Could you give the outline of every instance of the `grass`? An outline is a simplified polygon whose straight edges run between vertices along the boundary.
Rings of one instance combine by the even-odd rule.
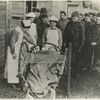
[[[85,73],[82,73],[80,77],[76,80],[73,80],[72,78],[71,83],[71,93],[70,98],[74,99],[73,98],[77,99],[77,98],[81,99],[79,98],[100,98],[100,76],[93,72],[94,73],[87,72],[83,72]],[[18,98],[16,99],[21,98],[23,98],[26,96],[24,95],[21,97],[19,96],[23,94],[23,92],[21,91],[17,91],[15,90],[2,79],[0,79],[0,98],[5,99]],[[57,98],[63,98],[65,97],[61,94],[65,93],[60,89],[57,89]]]

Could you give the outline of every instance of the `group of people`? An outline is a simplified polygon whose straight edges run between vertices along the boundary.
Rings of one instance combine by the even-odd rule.
[[[65,11],[60,11],[60,19],[59,19],[53,15],[53,16],[48,17],[48,12],[46,8],[41,8],[40,10],[36,8],[34,11],[27,14],[26,15],[26,20],[21,21],[21,24],[13,30],[11,32],[7,32],[6,37],[6,58],[5,69],[4,78],[7,79],[7,82],[10,83],[14,84],[19,83],[19,79],[15,76],[18,74],[18,60],[19,50],[22,42],[25,41],[26,41],[30,49],[33,45],[40,44],[39,47],[40,50],[55,50],[55,48],[53,46],[49,45],[43,45],[40,43],[47,43],[45,42],[51,43],[57,46],[62,49],[62,54],[65,54],[65,49],[68,48],[69,48],[69,44],[72,43],[72,73],[75,73],[76,76],[80,71],[80,67],[79,63],[81,59],[84,61],[84,69],[86,70],[91,69],[91,60],[93,49],[94,51],[94,55],[95,59],[94,61],[94,65],[98,65],[99,62],[100,64],[100,56],[99,52],[100,46],[100,13],[96,14],[92,13],[85,13],[84,15],[79,13],[78,11],[73,12],[70,18],[67,18],[66,13]]]

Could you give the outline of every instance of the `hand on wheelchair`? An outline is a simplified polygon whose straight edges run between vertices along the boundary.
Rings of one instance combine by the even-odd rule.
[[[13,59],[16,59],[17,57],[16,53],[15,52],[12,56]]]
[[[32,46],[30,50],[30,51],[35,53],[35,52],[39,51],[39,46],[35,47],[36,46]]]

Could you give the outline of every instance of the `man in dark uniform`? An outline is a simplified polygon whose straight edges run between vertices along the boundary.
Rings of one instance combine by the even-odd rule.
[[[95,46],[94,51],[94,59],[95,57],[94,62],[94,67],[99,73],[100,71],[100,14],[99,12],[96,16],[96,22],[93,28],[95,28],[93,30],[95,41],[94,40],[95,45],[92,46]],[[92,44],[93,44],[93,43],[92,42]]]
[[[36,19],[38,20],[35,20],[36,25],[37,29],[38,39],[37,43],[40,44],[38,43],[42,43],[43,35],[43,31],[44,33],[45,28],[49,27],[48,16],[48,14],[46,13],[48,13],[46,8],[41,8],[40,12],[40,16]],[[42,45],[40,45],[40,50],[42,50]]]
[[[84,45],[85,37],[84,28],[82,24],[81,25],[81,21],[80,23],[78,17],[79,13],[76,11],[72,13],[72,18],[71,16],[72,21],[71,19],[66,26],[63,37],[64,37],[63,44],[64,46],[68,48],[69,47],[69,43],[72,43],[72,74],[77,77],[77,74],[79,77],[80,68],[79,67],[79,63],[80,57],[79,59],[81,51]]]
[[[84,67],[85,65],[85,70],[90,70],[91,66],[91,59],[92,61],[91,57],[92,59],[93,46],[91,45],[93,41],[94,43],[95,39],[95,36],[94,38],[93,30],[94,24],[91,20],[90,14],[86,13],[88,14],[85,14],[85,39],[84,52],[84,57],[85,63]]]

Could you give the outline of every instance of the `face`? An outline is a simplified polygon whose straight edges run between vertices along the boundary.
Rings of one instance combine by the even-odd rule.
[[[32,24],[34,22],[34,18],[32,18],[28,19],[31,21]]]
[[[96,17],[96,23],[99,24],[100,24],[100,17]]]
[[[36,18],[38,18],[40,14],[39,12],[34,12],[36,16]]]
[[[50,21],[50,23],[51,27],[55,27],[56,25],[56,21]]]
[[[43,23],[48,23],[49,22],[47,17],[43,18]]]
[[[90,22],[91,21],[90,17],[86,16],[85,19],[86,22]]]
[[[90,19],[94,18],[92,17],[94,16],[90,14]]]
[[[72,17],[72,21],[75,22],[79,21],[78,20],[78,17]]]
[[[83,18],[82,15],[79,15],[78,17],[80,22]]]
[[[67,17],[63,14],[65,13],[60,13],[60,17],[61,19],[65,19]]]

